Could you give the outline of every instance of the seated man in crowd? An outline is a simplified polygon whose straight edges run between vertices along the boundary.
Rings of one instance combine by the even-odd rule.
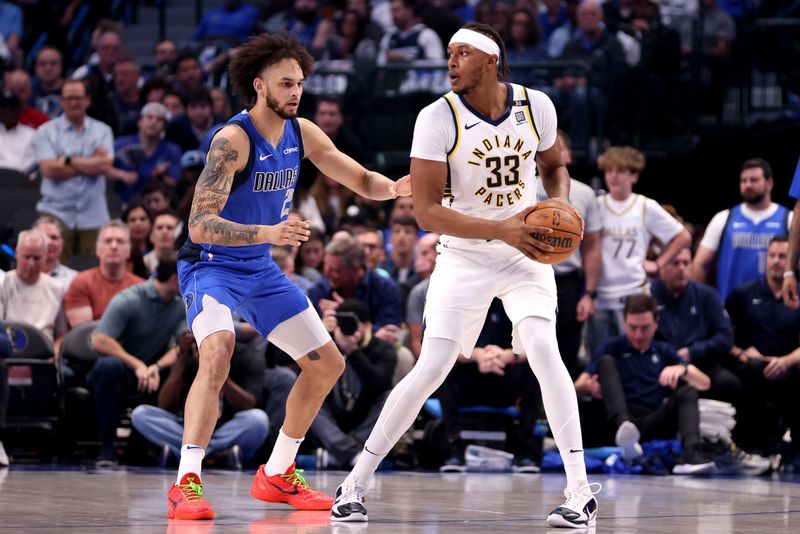
[[[734,373],[724,365],[730,361],[728,353],[733,343],[733,334],[729,318],[716,291],[709,286],[690,280],[692,265],[692,254],[688,247],[682,249],[660,269],[660,278],[653,281],[650,291],[661,307],[657,336],[676,348],[678,356],[687,363],[692,363],[711,378],[711,388],[704,393],[705,397],[736,403],[741,392],[741,383]]]
[[[186,328],[185,309],[179,294],[177,278],[177,254],[173,253],[168,257],[161,257],[154,279],[133,286],[116,295],[108,305],[92,338],[92,349],[100,355],[87,376],[87,380],[94,394],[99,434],[102,447],[97,459],[100,466],[116,463],[116,452],[113,447],[119,408],[125,394],[136,392],[151,394],[158,390],[161,379],[161,372],[172,366],[177,356],[177,341]]]
[[[679,432],[684,450],[684,459],[673,468],[673,474],[700,474],[712,472],[716,467],[700,449],[698,390],[706,391],[710,386],[710,379],[694,365],[681,359],[671,345],[654,339],[658,324],[658,303],[650,295],[634,295],[626,298],[624,310],[625,335],[607,340],[575,383],[578,393],[602,396],[607,417],[616,432],[616,444],[621,447],[623,459],[632,460],[643,455],[640,438],[647,440],[659,438],[671,439]]]
[[[265,370],[265,359],[254,350],[235,350],[230,363],[230,373],[222,388],[222,408],[216,429],[211,437],[208,449],[218,453],[231,449],[236,467],[252,458],[264,442],[269,431],[269,418],[262,408],[263,377]],[[197,372],[200,356],[192,333],[184,332],[181,336],[176,360],[158,394],[157,406],[139,405],[131,413],[131,423],[146,438],[159,447],[167,446],[175,458],[179,458],[183,432],[181,417],[189,390]]]
[[[308,291],[308,297],[322,315],[334,314],[340,303],[348,298],[356,298],[366,303],[369,309],[375,336],[392,344],[397,343],[403,318],[400,289],[397,283],[372,271],[364,266],[363,246],[353,237],[345,236],[333,240],[325,247],[324,274]]]
[[[38,230],[25,230],[19,233],[16,249],[17,266],[15,270],[9,271],[0,283],[0,320],[22,322],[30,324],[40,330],[57,345],[63,335],[68,329],[62,310],[62,302],[65,290],[59,282],[41,272],[42,266],[47,254],[48,242],[46,235]]]
[[[167,127],[166,132],[166,139],[178,145],[182,153],[191,150],[195,150],[199,148],[206,133],[215,125],[225,121],[223,118],[213,113],[213,102],[207,89],[200,87],[199,88],[187,91],[183,99],[186,110],[186,114],[173,119]]]
[[[380,267],[387,272],[401,287],[406,286],[411,287],[417,281],[414,270],[414,247],[416,243],[418,227],[415,218],[407,215],[395,218],[391,223],[391,253],[381,262]]]
[[[61,284],[65,291],[68,289],[71,283],[77,275],[77,271],[60,263],[60,256],[63,249],[63,242],[60,223],[50,216],[42,216],[35,221],[32,228],[43,232],[48,237],[48,244],[47,253],[41,267],[42,273],[48,275]]]
[[[406,324],[409,334],[408,345],[415,358],[419,358],[422,341],[422,326],[426,297],[431,275],[434,269],[438,253],[436,249],[440,234],[428,233],[419,238],[415,246],[415,272],[420,281],[412,287],[407,300],[406,309]]]
[[[178,228],[181,222],[177,214],[170,209],[166,209],[156,214],[153,220],[150,236],[150,241],[153,246],[153,250],[144,255],[143,260],[148,272],[155,272],[158,264],[158,258],[176,250],[176,240],[178,233]]]
[[[170,191],[165,184],[155,181],[151,181],[143,187],[141,192],[142,202],[151,219],[154,219],[157,214],[165,210],[170,209]]]
[[[117,138],[115,142],[115,165],[126,171],[134,171],[138,177],[134,184],[117,183],[115,188],[121,199],[127,203],[151,180],[163,182],[173,188],[181,178],[180,160],[181,156],[180,148],[174,143],[163,138],[169,113],[161,103],[151,102],[142,107],[137,124],[139,129],[137,134]]]
[[[79,273],[72,282],[64,297],[64,307],[69,324],[73,328],[85,322],[100,319],[112,298],[121,291],[133,285],[144,282],[144,279],[134,275],[126,270],[127,261],[130,256],[130,233],[126,224],[118,220],[111,220],[100,229],[95,250],[99,261],[99,266]]]
[[[385,259],[384,240],[382,232],[376,228],[366,227],[357,231],[355,237],[364,248],[364,261],[366,268],[383,275],[389,276],[391,275],[379,266]]]
[[[320,442],[331,459],[323,464],[352,468],[377,420],[384,402],[392,386],[392,381],[397,363],[397,353],[391,345],[373,336],[369,308],[364,302],[356,299],[347,299],[339,305],[335,315],[326,315],[324,322],[346,360],[345,370],[326,399],[310,428],[310,433]]]
[[[774,237],[767,248],[766,275],[738,286],[727,296],[726,307],[734,327],[735,343],[729,353],[738,360],[737,374],[741,381],[745,397],[737,407],[737,426],[734,430],[734,439],[746,451],[757,451],[767,455],[779,452],[781,440],[787,426],[791,431],[793,445],[783,453],[783,465],[792,465],[795,470],[800,469],[800,457],[797,444],[800,439],[800,344],[798,337],[800,330],[800,309],[787,308],[781,297],[783,274],[787,269],[788,242],[785,237]]]
[[[486,405],[502,408],[520,405],[520,418],[512,468],[515,472],[532,473],[538,472],[542,453],[542,440],[533,435],[537,417],[541,414],[541,395],[538,383],[524,353],[515,354],[512,348],[512,326],[499,299],[494,299],[488,311],[485,323],[469,359],[459,355],[459,361],[437,391],[436,395],[442,406],[442,419],[450,450],[448,457],[440,468],[441,472],[462,472],[466,470],[464,459],[464,445],[460,437],[459,409],[467,406]]]

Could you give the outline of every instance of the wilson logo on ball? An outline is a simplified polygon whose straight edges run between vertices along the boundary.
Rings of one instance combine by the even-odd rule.
[[[555,248],[573,249],[573,238],[565,236],[556,236],[548,234],[537,233],[532,234],[533,238],[539,241],[547,244]]]

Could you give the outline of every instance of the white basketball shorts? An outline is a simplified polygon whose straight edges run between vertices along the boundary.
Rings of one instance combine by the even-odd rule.
[[[517,324],[526,317],[535,316],[555,321],[557,304],[557,293],[554,272],[551,266],[533,261],[514,248],[499,240],[488,241],[470,240],[442,236],[438,248],[439,254],[427,294],[424,316],[425,336],[454,340],[460,345],[462,354],[469,357],[483,326],[490,303],[495,296],[501,299],[506,313],[514,326],[513,349],[516,353],[524,352],[517,331]]]

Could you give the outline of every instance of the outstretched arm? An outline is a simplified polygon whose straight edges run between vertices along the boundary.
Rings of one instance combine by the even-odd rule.
[[[206,165],[197,182],[188,223],[190,237],[194,243],[207,243],[228,246],[242,246],[269,243],[299,246],[301,241],[305,241],[310,233],[308,223],[301,221],[284,221],[274,226],[236,223],[223,218],[219,215],[227,202],[235,173],[245,167],[249,152],[249,140],[243,131],[235,126],[226,126],[215,136],[208,153]]]
[[[396,182],[381,174],[367,169],[347,155],[338,150],[328,136],[315,124],[305,119],[299,119],[303,136],[305,152],[309,160],[313,162],[318,169],[328,176],[362,196],[375,200],[387,200],[402,196],[409,196],[411,191],[408,177],[402,178]]]

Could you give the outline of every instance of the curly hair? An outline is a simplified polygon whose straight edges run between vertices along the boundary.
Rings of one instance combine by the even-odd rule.
[[[475,22],[471,22],[462,26],[461,28],[474,31],[482,34],[490,38],[499,46],[500,52],[500,64],[498,67],[498,79],[504,80],[509,73],[509,69],[506,54],[506,48],[502,38],[497,30],[486,24]]]
[[[623,147],[611,147],[598,157],[597,163],[600,170],[604,171],[611,166],[617,166],[635,173],[640,173],[644,170],[646,163],[644,155],[637,150],[628,146]]]
[[[293,59],[297,61],[304,76],[308,76],[313,68],[313,58],[308,52],[297,40],[295,36],[286,33],[280,34],[264,34],[252,37],[243,45],[235,50],[229,66],[229,73],[235,93],[248,109],[252,108],[256,103],[258,95],[253,86],[253,80],[259,76],[264,69],[285,59]]]

